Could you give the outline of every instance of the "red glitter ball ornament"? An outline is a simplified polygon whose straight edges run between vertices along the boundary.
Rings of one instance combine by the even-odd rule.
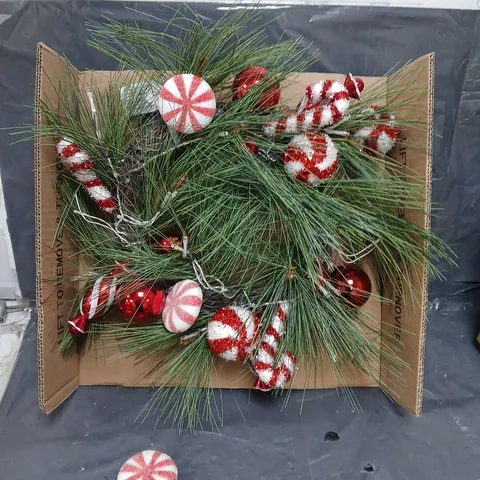
[[[165,294],[163,290],[155,285],[152,286],[143,286],[132,292],[126,292],[126,286],[121,287],[117,296],[117,306],[123,317],[135,323],[148,323],[161,314],[165,304]]]
[[[344,264],[336,269],[331,276],[331,281],[334,286],[342,297],[353,307],[362,307],[367,301],[371,293],[372,287],[371,281],[367,273],[362,269],[352,264]]]
[[[258,148],[254,142],[253,140],[248,140],[250,141],[245,142],[245,146],[247,150],[249,150],[252,154],[256,154],[258,152]]]
[[[268,73],[267,69],[261,66],[251,66],[244,70],[236,76],[233,82],[233,92],[236,100],[240,99],[250,92],[252,88],[261,83]],[[280,99],[280,85],[277,83],[262,91],[259,97],[259,101],[255,106],[256,109],[273,107],[279,103]]]

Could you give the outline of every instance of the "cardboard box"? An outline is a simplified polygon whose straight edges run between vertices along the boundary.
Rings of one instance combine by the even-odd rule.
[[[67,280],[79,274],[79,262],[76,250],[64,229],[55,241],[55,234],[61,213],[61,205],[56,187],[57,166],[53,139],[40,138],[35,144],[36,255],[37,271],[39,406],[43,412],[50,413],[81,385],[106,385],[149,386],[148,380],[140,379],[149,362],[135,363],[134,359],[106,360],[102,352],[119,350],[114,343],[107,345],[100,339],[91,353],[82,358],[75,354],[66,361],[56,352],[74,299],[77,287]],[[375,327],[379,335],[398,340],[399,355],[408,367],[388,365],[385,355],[380,354],[373,368],[377,371],[380,385],[390,396],[411,413],[420,416],[422,405],[424,346],[425,340],[427,289],[427,274],[425,265],[416,265],[414,271],[414,285],[418,301],[403,305],[399,292],[389,291],[392,305],[383,305],[372,297],[363,308],[375,321]],[[407,67],[416,72],[416,97],[397,116],[420,121],[429,126],[423,131],[414,129],[403,132],[408,140],[408,147],[397,148],[392,156],[418,175],[415,180],[422,186],[426,213],[404,211],[405,217],[425,229],[429,229],[432,140],[434,55],[430,54],[418,59]],[[64,59],[43,44],[39,44],[37,53],[36,92],[37,103],[35,117],[36,125],[44,121],[39,108],[39,99],[56,106],[56,89],[65,77],[66,67]],[[215,386],[223,388],[251,388],[254,379],[241,364],[221,362]],[[306,86],[321,79],[338,77],[333,74],[303,73],[299,76],[299,80],[282,91],[282,99],[291,98],[294,105],[303,94]],[[333,388],[339,385],[328,362],[320,358],[315,373],[308,380],[309,389]],[[376,382],[351,366],[345,366],[344,375],[347,385],[354,387],[379,387]],[[80,72],[74,69],[73,75],[86,87],[94,82],[98,85],[106,84],[115,72],[92,71]],[[300,369],[293,388],[303,389],[305,385],[305,372]],[[366,88],[380,79],[364,77]],[[387,92],[385,103],[390,100]],[[390,82],[387,76],[383,81]]]

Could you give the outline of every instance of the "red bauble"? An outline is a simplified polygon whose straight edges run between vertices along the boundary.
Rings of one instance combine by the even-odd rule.
[[[126,287],[121,287],[117,296],[117,306],[123,317],[135,323],[147,323],[159,316],[163,309],[165,304],[165,295],[163,290],[154,285],[152,286],[143,286],[131,292],[126,292]]]
[[[344,264],[336,269],[331,276],[331,282],[339,292],[340,295],[348,302],[350,306],[357,307],[363,306],[367,301],[371,293],[372,286],[371,281],[367,273],[362,269],[352,264]]]
[[[245,142],[245,146],[252,154],[256,154],[258,152],[258,148],[255,144],[253,140],[249,140],[248,142]]]
[[[363,91],[364,87],[364,83],[362,79],[355,77],[353,77],[350,73],[346,78],[344,82],[344,85],[348,92],[351,98],[353,98],[357,99],[360,97],[360,93]]]
[[[233,82],[233,92],[236,100],[240,99],[250,92],[253,87],[261,83],[268,73],[267,69],[261,66],[250,66],[236,76]],[[266,89],[260,94],[259,101],[254,108],[264,108],[273,107],[279,103],[280,97],[280,87],[278,83]]]

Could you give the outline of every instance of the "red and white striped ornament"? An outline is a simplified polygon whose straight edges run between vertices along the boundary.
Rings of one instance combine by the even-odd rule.
[[[197,318],[200,312],[203,300],[203,293],[201,288],[195,281],[189,280],[184,280],[175,284],[168,294],[165,302],[165,306],[162,315],[162,320],[166,329],[173,333],[182,333],[189,329],[193,324]]]
[[[382,114],[378,112],[379,106],[370,106],[361,113],[371,113],[371,120],[378,122],[368,127],[364,127],[355,132],[354,136],[357,141],[364,144],[366,153],[374,154],[374,152],[378,152],[382,154],[387,154],[395,145],[398,134],[398,128],[396,125],[395,116],[387,113]]]
[[[318,186],[324,181],[332,177],[338,166],[338,152],[332,140],[328,135],[320,133],[309,133],[307,134],[295,135],[290,142],[284,154],[284,158],[285,170],[295,179],[309,184],[313,186]]]
[[[190,134],[198,131],[204,128],[213,120],[216,110],[216,101],[214,93],[212,89],[207,82],[200,77],[192,74],[181,74],[173,77],[166,81],[162,87],[159,94],[159,111],[164,121],[172,128],[181,133]]]
[[[112,213],[117,208],[117,202],[110,192],[105,186],[103,182],[99,179],[94,170],[94,164],[90,157],[74,143],[65,138],[56,142],[56,153],[60,156],[62,163],[69,171],[74,178],[81,183],[89,195],[99,207],[102,210],[108,213]]]
[[[232,361],[243,360],[251,354],[258,333],[259,319],[250,309],[244,307],[234,306],[230,306],[221,309],[213,315],[208,324],[207,331],[207,339],[210,350],[215,354],[228,361]]]
[[[280,357],[277,363],[275,363],[275,358],[280,340],[285,330],[285,324],[288,311],[288,304],[285,302],[278,306],[274,316],[265,333],[261,339],[260,345],[256,354],[251,360],[252,369],[259,378],[254,387],[260,390],[267,391],[274,388],[283,388],[291,380],[296,368],[296,360],[294,355],[289,352],[283,353]]]
[[[112,275],[106,275],[98,278],[93,285],[88,288],[85,292],[80,303],[80,314],[67,322],[69,330],[72,334],[77,336],[85,334],[88,327],[88,322],[94,318],[100,317],[105,314],[114,302],[118,285],[118,279]]]
[[[346,87],[337,81],[328,80],[324,80],[307,87],[305,95],[299,105],[297,112],[291,114],[279,120],[266,123],[263,128],[265,134],[270,137],[281,134],[292,134],[306,132],[329,126],[336,123],[344,116],[348,109],[350,104],[350,95]]]
[[[150,450],[145,450],[135,455],[126,461],[122,466],[117,476],[117,480],[178,480],[178,470],[176,464],[170,456],[162,452]]]
[[[329,125],[337,122],[341,119],[348,109],[350,104],[350,95],[346,87],[338,81],[328,80],[323,80],[307,87],[305,94],[298,108],[298,114],[306,110],[316,109],[322,107],[326,107],[324,122],[322,126]]]

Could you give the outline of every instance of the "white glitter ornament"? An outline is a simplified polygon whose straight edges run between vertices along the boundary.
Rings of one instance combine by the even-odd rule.
[[[176,283],[167,296],[164,309],[162,315],[162,320],[166,329],[173,333],[182,333],[189,329],[193,324],[197,318],[200,312],[203,300],[203,293],[197,282],[190,280],[186,280]]]
[[[194,133],[204,128],[213,120],[216,110],[216,100],[212,89],[207,82],[200,77],[192,74],[181,74],[173,77],[166,81],[161,89],[159,95],[159,104],[158,106],[161,116],[168,126],[180,133],[189,134]]]
[[[178,480],[178,470],[172,458],[166,454],[158,451],[149,450],[145,450],[133,456],[123,464],[117,476],[117,480]]]

